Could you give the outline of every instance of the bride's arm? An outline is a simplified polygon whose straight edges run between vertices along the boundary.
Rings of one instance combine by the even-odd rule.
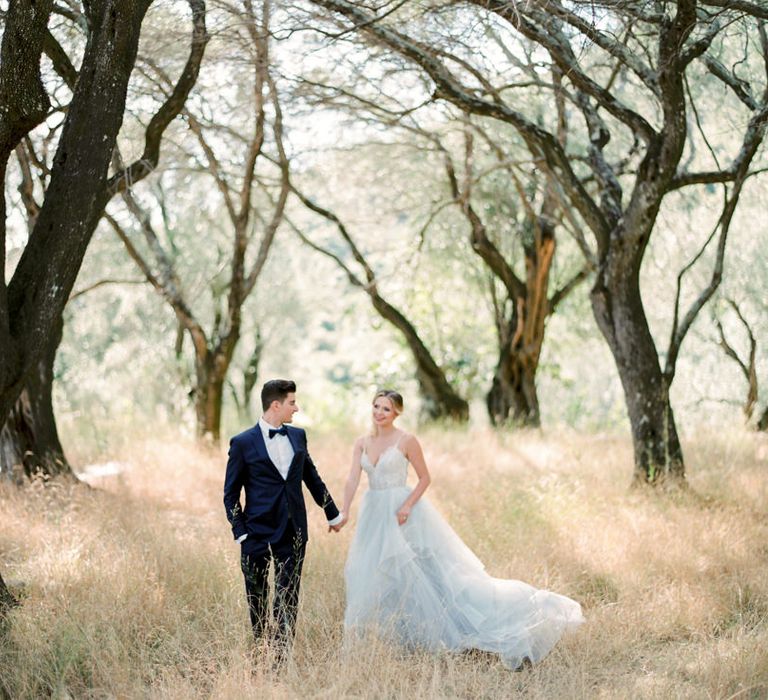
[[[424,458],[422,449],[416,437],[412,435],[408,435],[403,443],[404,453],[408,460],[413,466],[418,477],[418,482],[397,513],[397,518],[400,525],[404,524],[411,512],[412,508],[421,497],[431,482],[431,478]]]
[[[349,474],[345,485],[344,494],[343,516],[342,525],[348,521],[351,506],[360,481],[362,471],[361,460],[364,438],[357,438],[354,446],[352,462]]]

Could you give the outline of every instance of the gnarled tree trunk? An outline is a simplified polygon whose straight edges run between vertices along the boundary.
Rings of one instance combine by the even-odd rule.
[[[515,343],[511,338],[518,329],[517,317],[505,332],[506,338],[500,341],[500,351],[499,360],[492,381],[492,385],[486,397],[486,403],[488,414],[493,425],[501,425],[508,422],[527,427],[540,427],[540,414],[536,383],[536,371],[538,364],[538,358],[534,359],[522,352],[516,352]]]
[[[19,483],[34,475],[53,476],[62,475],[75,478],[65,455],[59,439],[52,402],[53,374],[56,353],[62,337],[63,321],[60,317],[50,341],[36,367],[28,376],[24,389],[0,432],[0,476]]]
[[[12,371],[5,372],[0,394],[0,421],[6,419],[23,390],[27,375],[36,365],[41,351],[48,343],[51,327],[61,315],[79,269],[88,243],[102,213],[108,197],[107,171],[116,137],[122,123],[127,85],[135,60],[142,19],[150,2],[136,0],[117,9],[108,3],[95,3],[90,14],[92,25],[83,60],[83,68],[75,88],[55,157],[43,205],[8,288],[8,302],[13,350],[19,359]]]
[[[669,388],[664,380],[656,348],[648,326],[640,293],[638,274],[639,258],[611,256],[599,273],[591,294],[592,308],[599,327],[610,347],[622,385],[631,426],[635,458],[633,480],[635,484],[674,481],[684,485],[684,460],[669,398]]]
[[[533,226],[533,235],[523,243],[526,268],[526,279],[520,290],[524,295],[510,300],[513,304],[510,320],[504,325],[499,324],[499,359],[490,390],[486,399],[489,416],[494,426],[510,421],[529,427],[538,427],[540,423],[540,413],[536,382],[536,375],[545,334],[545,322],[553,308],[548,297],[549,278],[556,247],[554,230],[545,217],[539,217]]]
[[[72,474],[58,438],[52,404],[53,365],[62,330],[62,314],[87,246],[108,199],[123,188],[144,178],[157,164],[163,131],[178,113],[196,79],[206,40],[204,0],[188,0],[193,13],[193,39],[189,60],[177,85],[147,126],[144,153],[131,167],[108,178],[108,167],[123,116],[128,83],[135,61],[142,21],[151,0],[129,0],[119,3],[96,0],[83,6],[89,34],[79,76],[64,50],[46,28],[51,2],[12,2],[3,37],[3,66],[0,70],[0,99],[10,86],[12,97],[22,105],[29,103],[37,85],[48,100],[38,72],[41,46],[73,93],[49,176],[43,177],[45,194],[41,208],[34,200],[34,186],[26,187],[22,193],[30,220],[30,237],[8,288],[0,283],[0,331],[0,372],[0,470],[17,478],[42,471],[47,474]],[[20,118],[12,108],[0,117],[0,174],[5,175],[6,151],[19,138],[7,124],[21,123],[25,134],[34,126],[34,120]],[[37,46],[33,54],[12,60],[20,39],[23,47]],[[30,84],[11,75],[14,65],[25,68]],[[33,31],[18,19],[28,13],[37,14]],[[2,230],[4,234],[5,208],[0,208]],[[28,170],[24,176],[27,185],[33,180]]]
[[[196,415],[196,431],[199,438],[209,439],[214,443],[218,443],[220,439],[224,384],[230,363],[226,362],[224,367],[220,357],[217,363],[215,354],[209,352],[202,362],[196,362],[196,385],[194,391]]]

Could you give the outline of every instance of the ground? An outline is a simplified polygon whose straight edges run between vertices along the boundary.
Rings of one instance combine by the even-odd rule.
[[[90,470],[93,488],[56,484],[0,488],[0,567],[21,594],[21,605],[13,610],[0,645],[0,697],[290,698],[619,698],[767,698],[768,689],[768,437],[739,430],[704,430],[684,441],[691,493],[666,495],[630,490],[632,447],[624,435],[577,435],[568,431],[505,433],[432,429],[420,435],[434,480],[427,495],[495,576],[520,579],[580,600],[588,622],[561,642],[547,659],[532,669],[513,674],[493,658],[403,653],[379,644],[342,654],[343,564],[356,519],[339,535],[326,533],[321,510],[311,506],[311,531],[294,659],[279,675],[252,657],[239,562],[220,498],[226,454],[171,435],[124,442],[122,447],[104,448],[101,461],[117,463],[123,469]],[[311,452],[333,494],[340,500],[351,453],[352,433],[312,435]]]

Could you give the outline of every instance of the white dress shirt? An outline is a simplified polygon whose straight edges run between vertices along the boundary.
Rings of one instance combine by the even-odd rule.
[[[268,455],[273,463],[277,468],[284,480],[287,479],[288,474],[294,455],[294,451],[290,441],[286,435],[276,434],[271,438],[269,436],[269,429],[277,429],[277,426],[272,426],[263,417],[259,419],[258,425],[261,430]]]
[[[295,453],[289,439],[286,435],[276,434],[271,438],[269,436],[269,429],[278,429],[278,426],[272,426],[263,417],[258,420],[258,426],[261,430],[268,455],[270,459],[278,470],[284,480],[287,479],[288,473]],[[332,520],[327,521],[329,525],[333,526],[341,522],[344,515],[340,512],[338,516]],[[247,534],[237,539],[237,542],[241,542],[247,538]]]

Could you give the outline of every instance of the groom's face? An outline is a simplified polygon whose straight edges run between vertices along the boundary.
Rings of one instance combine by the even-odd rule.
[[[276,404],[277,406],[277,418],[283,423],[291,423],[294,414],[298,412],[299,408],[296,402],[296,397],[295,393],[288,393],[284,401]]]

